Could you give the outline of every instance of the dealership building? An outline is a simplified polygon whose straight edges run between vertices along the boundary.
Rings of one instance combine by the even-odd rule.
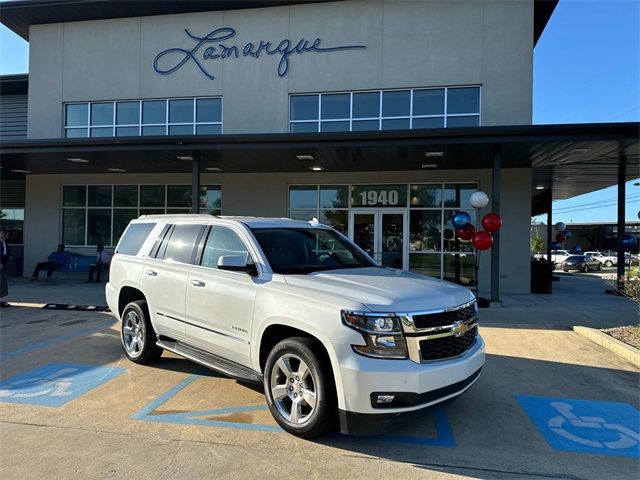
[[[498,301],[501,293],[530,293],[530,216],[550,211],[551,201],[619,184],[638,175],[638,124],[532,125],[533,50],[556,6],[556,1],[236,1],[127,2],[89,1],[56,2],[19,0],[0,4],[1,22],[29,42],[29,74],[0,77],[2,210],[22,258],[18,269],[28,273],[62,241],[72,251],[90,256],[99,243],[112,250],[130,219],[146,214],[199,212],[220,215],[272,216],[308,220],[317,218],[353,239],[383,265],[414,271],[479,288]],[[477,279],[472,244],[458,239],[450,222],[456,211],[468,211],[476,228],[485,213],[498,212],[504,221],[491,250],[481,253]],[[477,211],[470,204],[470,195],[479,190],[488,194],[490,205]]]

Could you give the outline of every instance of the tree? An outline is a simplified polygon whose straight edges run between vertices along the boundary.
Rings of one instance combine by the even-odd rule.
[[[531,238],[530,248],[532,254],[538,253],[544,251],[545,247],[545,246],[544,242],[537,229],[534,229],[534,232]]]

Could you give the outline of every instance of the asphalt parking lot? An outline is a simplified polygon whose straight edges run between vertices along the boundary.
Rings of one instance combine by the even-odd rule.
[[[335,434],[313,441],[300,440],[282,432],[271,418],[259,389],[244,385],[169,354],[152,366],[140,366],[126,361],[121,351],[116,322],[106,313],[50,310],[28,306],[3,309],[1,321],[0,446],[0,478],[45,478],[345,478],[387,477],[392,478],[552,478],[587,479],[638,478],[640,449],[638,406],[638,369],[566,329],[546,329],[485,327],[480,330],[487,343],[487,365],[476,386],[448,407],[405,428],[380,437],[348,437]]]

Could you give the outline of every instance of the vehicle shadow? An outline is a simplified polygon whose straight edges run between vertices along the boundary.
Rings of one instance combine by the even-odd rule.
[[[630,367],[629,371],[489,354],[483,372],[475,385],[442,411],[415,420],[410,426],[378,436],[359,437],[334,434],[321,437],[313,442],[337,449],[344,455],[358,455],[410,464],[421,470],[460,475],[474,478],[495,479],[533,477],[592,478],[634,478],[637,474],[637,458],[620,457],[555,451],[551,448],[516,399],[516,395],[553,398],[626,403],[638,408],[638,388],[640,384],[640,374]],[[438,416],[445,419],[446,425],[438,425]]]

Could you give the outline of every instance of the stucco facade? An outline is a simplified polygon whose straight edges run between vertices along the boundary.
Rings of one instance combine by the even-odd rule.
[[[223,134],[289,132],[289,96],[293,94],[459,86],[480,86],[480,126],[531,124],[532,104],[533,1],[388,1],[347,1],[244,10],[197,13],[36,25],[30,27],[30,79],[28,121],[28,139],[64,137],[64,105],[68,102],[112,101],[219,96],[223,102]],[[242,174],[203,174],[201,183],[221,185],[223,215],[288,216],[288,186],[299,184],[338,184],[436,182],[477,182],[480,189],[491,195],[491,173],[489,169],[371,172],[364,165],[361,172]],[[62,189],[65,184],[190,184],[190,175],[160,174],[110,174],[94,172],[84,175],[29,175],[26,183],[25,274],[62,240]],[[503,169],[501,211],[505,227],[501,235],[500,280],[502,292],[529,293],[529,244],[531,169]],[[238,57],[202,59],[206,44],[197,50],[198,58],[211,79],[190,59],[168,76],[157,73],[153,67],[154,57],[170,48],[193,49],[197,42],[184,31],[203,37],[221,27],[232,27],[237,35],[218,43],[238,47]],[[282,55],[242,56],[242,49],[250,42],[291,40],[293,46],[301,39],[312,41],[320,37],[322,47],[363,45],[367,48],[290,54],[287,75],[277,75]],[[490,254],[481,255],[480,289],[489,289]],[[165,70],[178,63],[182,54],[177,52],[173,60],[167,55],[160,64]],[[80,253],[91,254],[95,246],[73,248]]]

